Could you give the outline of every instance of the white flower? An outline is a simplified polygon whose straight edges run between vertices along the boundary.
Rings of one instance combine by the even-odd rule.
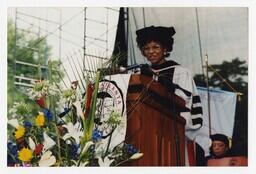
[[[15,106],[16,103],[14,103],[14,108],[13,106],[10,110],[9,108],[9,113],[12,119],[13,118],[17,118],[17,113],[16,115],[17,110]]]
[[[59,92],[58,88],[57,88],[55,83],[51,84],[50,82],[46,80],[42,80],[42,81],[33,82],[34,84],[33,83],[33,88],[28,89],[28,95],[33,99],[40,98],[44,96],[50,95],[54,95],[58,93]]]
[[[101,141],[95,143],[95,158],[97,158],[101,157],[102,154],[106,151],[107,145],[106,141],[103,141],[106,139],[102,139]]]
[[[41,157],[39,162],[39,166],[42,167],[48,167],[54,165],[56,163],[56,159],[55,156],[53,156],[51,151],[46,151]]]
[[[64,141],[65,140],[71,137],[75,139],[76,143],[79,144],[80,142],[80,138],[83,134],[83,131],[80,130],[80,123],[78,122],[74,125],[70,122],[68,123],[66,124],[68,125],[63,125],[63,127],[67,128],[68,132],[69,133],[66,133],[63,137]]]
[[[54,140],[52,140],[45,132],[43,133],[44,141],[43,143],[44,147],[43,151],[46,151],[51,148],[56,144]]]
[[[66,142],[67,144],[71,144],[73,143],[69,140],[67,140]]]
[[[104,162],[101,157],[98,158],[98,162],[101,168],[102,167],[109,167],[114,160],[115,159],[112,159],[110,160],[107,155],[104,159]]]
[[[78,116],[83,119],[84,119],[84,115],[81,107],[81,102],[80,101],[76,101],[72,104],[74,105],[76,109],[77,115]]]
[[[72,89],[69,89],[62,91],[61,96],[61,100],[60,98],[61,103],[65,104],[66,103],[71,103],[76,100],[77,96],[76,95],[76,91]]]
[[[28,142],[30,149],[34,151],[36,146],[36,145],[32,138],[30,136],[28,140],[29,140],[29,144]]]
[[[16,128],[20,125],[19,124],[17,119],[12,119],[8,121],[8,125],[9,124],[15,128]]]
[[[141,158],[143,155],[143,153],[136,153],[134,154],[129,158],[133,160]]]

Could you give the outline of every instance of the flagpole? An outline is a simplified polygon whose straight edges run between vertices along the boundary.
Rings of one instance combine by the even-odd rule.
[[[207,93],[207,97],[208,111],[209,126],[209,135],[211,135],[211,114],[210,110],[211,112],[210,105],[210,95],[209,82],[208,67],[208,56],[206,53],[205,58],[205,62],[206,66],[205,64],[206,70],[206,79]]]
[[[199,44],[200,58],[201,58],[202,72],[204,78],[204,74],[203,59],[202,48],[201,44],[200,29],[199,23],[198,12],[197,8],[195,8],[196,17],[197,27],[198,38]]]
[[[209,127],[209,135],[211,135],[211,122],[210,105],[210,95],[209,84],[208,67],[208,57],[207,53],[205,56],[206,76],[205,78],[204,67],[204,66],[202,50],[201,42],[200,31],[199,21],[198,14],[198,10],[199,9],[195,8],[196,19],[197,25],[198,38],[199,44],[199,48],[201,60],[202,68],[203,79],[205,79],[207,88],[207,95],[208,111]]]

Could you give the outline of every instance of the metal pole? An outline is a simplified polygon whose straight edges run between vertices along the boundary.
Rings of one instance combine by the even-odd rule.
[[[206,64],[206,78],[207,92],[207,96],[208,110],[209,127],[209,135],[211,135],[211,114],[210,110],[211,112],[210,105],[210,94],[209,83],[208,68],[208,55],[206,54],[205,62]]]
[[[201,44],[200,29],[199,23],[198,12],[197,8],[195,8],[196,18],[197,24],[197,28],[199,43],[199,48],[201,60],[202,70],[203,78],[205,78],[204,72],[203,61],[202,48]]]
[[[15,100],[15,84],[16,68],[16,62],[17,50],[16,45],[17,47],[17,8],[15,8],[15,30],[14,41],[13,56],[13,86],[12,99],[13,97],[12,104],[13,104]]]
[[[143,16],[143,26],[146,27],[146,23],[145,12],[145,8],[143,6],[142,10]]]
[[[86,50],[86,6],[84,9],[84,41],[83,52],[84,50],[83,57],[83,71],[82,74],[83,72],[83,77],[85,77],[84,73],[86,68],[85,67]],[[86,80],[85,78],[84,80]]]
[[[109,13],[108,15],[109,12],[107,7],[106,21],[106,57],[108,57],[108,23]]]
[[[40,52],[41,54],[40,49],[40,44],[37,45],[38,49],[38,62],[39,66],[38,64],[38,70],[39,80],[42,80],[42,76],[43,78],[42,73],[41,65],[45,64],[43,63],[43,59],[42,61],[43,57],[42,58],[41,60]],[[40,28],[41,24],[40,20],[38,20],[38,27],[37,42],[40,38],[41,26]]]
[[[62,11],[60,8],[60,15],[59,19],[60,17],[59,26],[59,60],[61,60],[61,55],[62,57],[61,53],[62,43],[61,44],[62,40]]]
[[[128,48],[128,43],[129,29],[129,25],[128,27],[129,23],[129,8],[127,7],[128,8],[124,8],[124,17],[126,28],[126,44]]]
[[[124,8],[124,20],[125,30],[126,36],[125,36],[126,38],[125,39],[127,51],[125,54],[126,54],[126,64],[125,64],[127,67],[128,63],[128,46],[129,32],[129,8],[127,7],[128,8]]]
[[[48,53],[47,46],[48,48],[47,42],[46,40],[45,44],[44,55],[44,64],[43,65],[47,66],[48,58]],[[43,69],[44,76],[47,77],[47,73],[49,77],[49,72],[48,67],[47,69]],[[46,19],[48,19],[48,11],[47,9]],[[48,27],[48,23],[46,23],[46,30]]]

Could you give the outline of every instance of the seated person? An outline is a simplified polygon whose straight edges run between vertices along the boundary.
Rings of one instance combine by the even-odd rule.
[[[210,148],[210,156],[206,157],[207,161],[207,166],[247,166],[248,164],[246,155],[244,153],[240,153],[245,149],[238,149],[236,148],[230,149],[228,137],[222,134],[215,134],[210,136],[211,140],[212,140],[212,144]]]
[[[222,134],[213,134],[215,135],[211,135],[210,137],[212,141],[212,144],[210,148],[210,156],[207,157],[207,159],[218,159],[224,157],[229,156],[229,152],[230,150],[229,145],[229,141],[228,137]]]

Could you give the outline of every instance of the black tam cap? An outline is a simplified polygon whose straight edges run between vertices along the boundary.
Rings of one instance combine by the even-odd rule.
[[[210,137],[212,141],[219,140],[217,141],[221,141],[227,145],[228,148],[229,146],[229,141],[228,137],[222,134],[213,134],[215,135],[211,135]]]
[[[149,26],[151,27],[146,27],[136,31],[137,36],[136,40],[138,45],[140,49],[148,43],[148,42],[153,41],[158,42],[164,46],[167,50],[168,52],[172,51],[173,41],[173,40],[172,36],[176,33],[174,27],[164,27],[160,26],[154,27],[156,26]]]

